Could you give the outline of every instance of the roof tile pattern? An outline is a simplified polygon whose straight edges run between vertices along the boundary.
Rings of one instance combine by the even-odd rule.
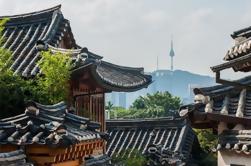
[[[12,51],[12,55],[13,63],[11,67],[15,72],[22,75],[26,77],[37,74],[39,71],[38,67],[36,63],[39,59],[39,53],[36,47],[36,43],[40,40],[45,41],[54,46],[58,46],[64,35],[66,35],[66,30],[71,36],[71,30],[69,25],[69,21],[64,18],[60,10],[60,5],[52,8],[45,10],[37,12],[19,15],[11,16],[4,16],[0,17],[0,18],[10,18],[5,27],[3,35],[5,39],[4,47]],[[73,38],[73,43],[75,42]]]
[[[87,50],[82,50],[79,54],[74,57],[73,57],[75,64],[75,68],[73,71],[73,75],[79,75],[76,73],[82,73],[82,70],[86,70],[86,68],[90,68],[91,70],[92,75],[96,81],[96,82],[102,86],[106,89],[114,91],[133,91],[141,89],[148,86],[148,85],[152,83],[152,79],[150,75],[148,75],[144,74],[144,69],[142,68],[135,68],[116,65],[102,60],[102,57],[95,54]]]
[[[27,108],[24,114],[13,117],[0,120],[0,144],[14,144],[18,145],[37,144],[45,144],[54,147],[66,147],[70,145],[76,144],[82,141],[90,140],[95,139],[99,139],[103,135],[96,131],[100,126],[98,123],[89,121],[89,119],[77,116],[68,112],[66,106],[63,102],[51,106],[43,105],[37,103],[31,102]]]
[[[123,157],[128,156],[132,156],[135,151],[144,154],[151,153],[151,148],[155,147],[156,145],[160,146],[161,144],[161,149],[169,152],[178,154],[183,161],[187,160],[190,156],[190,154],[195,136],[191,128],[187,126],[185,121],[180,119],[172,119],[165,118],[161,119],[135,120],[112,120],[107,122],[107,127],[110,137],[107,144],[107,154],[110,156],[121,156]]]
[[[250,118],[251,120],[251,91],[247,89],[243,88],[245,89],[236,88],[232,86],[221,85],[217,85],[215,86],[203,88],[195,88],[194,91],[195,95],[203,95],[203,97],[208,97],[211,99],[206,103],[191,104],[193,108],[197,111],[207,113],[211,113],[220,114],[225,116],[229,116],[242,118]],[[239,83],[249,85],[251,82],[251,77],[249,76],[236,81]],[[189,108],[189,104],[188,106],[182,106],[180,112]],[[208,112],[208,109],[213,110]]]
[[[3,166],[33,166],[33,164],[29,163],[26,162],[26,156],[23,151],[24,150],[15,150],[17,151],[13,151],[4,153],[0,153],[0,165]]]
[[[49,49],[53,52],[58,52],[70,54],[74,60],[82,59],[83,63],[77,67],[81,69],[87,64],[92,64],[95,77],[100,84],[107,84],[105,88],[117,91],[134,91],[147,86],[151,83],[151,77],[143,74],[143,68],[133,68],[115,65],[101,60],[102,57],[91,52],[86,48],[80,48],[75,42],[70,26],[69,21],[64,18],[61,12],[61,6],[57,6],[52,8],[41,11],[26,14],[11,16],[6,16],[0,17],[0,19],[5,17],[10,18],[6,25],[4,32],[5,42],[3,46],[4,47],[12,51],[12,58],[13,62],[11,67],[15,72],[15,74],[20,74],[25,77],[35,76],[37,73],[41,72],[37,63],[40,58],[40,51]]]
[[[251,130],[225,130],[224,132],[219,135],[219,139],[218,143],[217,150],[233,150],[239,153],[241,153],[241,152],[246,154],[250,154],[251,146]]]
[[[200,128],[210,128],[213,126],[217,128],[218,122],[226,122],[222,124],[231,124],[225,126],[223,131],[219,130],[219,134],[218,141],[217,150],[226,150],[235,151],[241,153],[250,154],[251,134],[250,126],[251,116],[251,93],[250,89],[237,88],[232,86],[220,85],[204,88],[198,88],[194,89],[195,97],[200,96],[201,100],[196,103],[188,105],[182,106],[179,112],[184,118],[188,115],[194,126]],[[251,76],[238,80],[237,82],[245,84],[250,84],[251,80]],[[203,103],[203,98],[209,98],[207,102]],[[203,125],[203,123],[208,123],[211,125]],[[216,126],[212,125],[216,123]],[[195,120],[198,118],[200,120]]]
[[[106,82],[109,84],[117,86],[131,87],[135,87],[143,85],[150,82],[148,78],[143,73],[143,69],[136,70],[136,69],[125,67],[119,66],[103,61],[102,61],[100,65],[97,66],[97,72],[100,77]]]
[[[226,56],[225,55],[224,60],[228,61],[234,59],[238,57],[243,56],[250,53],[251,51],[251,40],[249,39],[242,41],[241,43],[235,44],[232,48],[228,50]]]
[[[242,57],[246,55],[250,55],[251,51],[251,31],[250,27],[248,27],[234,32],[231,36],[235,39],[235,43],[234,46],[229,49],[226,54],[224,58],[225,61],[229,61]],[[250,61],[250,57],[249,60],[244,63],[240,64],[238,64],[238,66],[233,67],[235,71],[242,71],[247,72],[245,71],[250,71],[251,62]]]

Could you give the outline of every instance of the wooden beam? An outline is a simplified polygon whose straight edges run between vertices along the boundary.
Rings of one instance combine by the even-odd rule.
[[[216,74],[216,83],[219,83],[224,85],[233,86],[240,89],[247,88],[247,89],[251,89],[251,86],[247,84],[242,84],[235,81],[231,81],[223,79],[220,77],[220,71],[217,71]]]
[[[26,153],[31,154],[37,154],[35,155],[41,154],[45,154],[50,156],[54,156],[58,154],[65,153],[65,150],[67,149],[63,148],[50,148],[46,146],[40,145],[30,145],[26,146]]]
[[[0,152],[9,152],[14,151],[18,149],[17,146],[13,145],[0,145]]]

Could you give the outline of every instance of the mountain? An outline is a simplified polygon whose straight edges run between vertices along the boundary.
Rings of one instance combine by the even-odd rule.
[[[168,70],[157,70],[147,74],[152,75],[153,83],[147,88],[134,92],[127,93],[123,92],[112,92],[111,94],[107,94],[106,99],[106,101],[110,101],[116,106],[121,106],[127,108],[132,104],[134,100],[140,96],[144,96],[148,93],[154,93],[158,91],[169,91],[172,95],[177,96],[181,98],[183,103],[188,103],[192,101],[193,100],[193,96],[192,89],[196,87],[202,87],[211,86],[215,84],[215,80],[213,77],[201,75],[193,73],[187,71],[179,70],[172,71]]]

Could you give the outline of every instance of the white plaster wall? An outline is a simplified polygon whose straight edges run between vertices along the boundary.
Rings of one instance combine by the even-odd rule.
[[[229,152],[231,151],[218,151],[218,166],[230,166],[230,164],[234,164],[241,165],[250,166],[251,164],[251,155],[248,155],[241,152],[242,153],[238,153],[235,151]]]

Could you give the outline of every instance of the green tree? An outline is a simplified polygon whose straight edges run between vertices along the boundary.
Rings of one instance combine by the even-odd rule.
[[[112,113],[113,105],[111,101],[108,101],[105,107],[106,110],[108,110],[108,118],[111,118],[111,113]],[[113,116],[113,118],[116,116]],[[114,114],[113,114],[114,115]]]
[[[217,145],[217,135],[214,134],[212,130],[213,129],[194,129],[195,132],[197,136],[198,140],[200,144],[200,146],[203,152],[201,155],[200,159],[198,160],[198,164],[201,165],[209,166],[213,165],[217,165],[217,153],[215,153],[216,149],[215,149]]]
[[[147,94],[147,95],[143,97],[141,96],[135,100],[130,108],[128,109],[123,108],[119,107],[113,107],[113,111],[111,113],[111,118],[114,118],[116,113],[118,119],[125,118],[123,119],[140,118],[152,118],[170,116],[176,116],[177,114],[177,109],[180,107],[181,103],[179,98],[177,97],[172,96],[170,93],[166,92],[158,92],[154,94]]]
[[[3,118],[15,115],[20,113],[23,111],[25,95],[25,83],[23,79],[19,76],[18,75],[14,75],[12,71],[10,70],[10,66],[12,62],[11,58],[12,52],[5,48],[3,46],[5,39],[3,35],[4,27],[6,23],[9,19],[5,18],[0,20],[0,118]]]
[[[140,96],[133,102],[132,107],[132,108],[141,109],[146,109],[146,105],[145,98],[141,96]]]
[[[204,151],[208,153],[210,153],[214,151],[215,151],[215,149],[217,145],[217,135],[214,134],[211,129],[194,129],[195,132],[197,136],[200,143],[200,145],[203,150]]]
[[[131,109],[144,109],[148,112],[149,116],[150,117],[154,117],[167,116],[174,115],[176,111],[180,106],[181,105],[181,101],[179,97],[172,96],[169,92],[157,92],[153,94],[147,94],[147,95],[143,97],[141,96],[132,103]]]
[[[42,52],[41,54],[42,58],[39,62],[39,66],[43,74],[38,76],[34,79],[27,80],[23,78],[19,75],[15,75],[11,69],[9,68],[12,63],[12,52],[9,50],[3,47],[5,40],[3,35],[4,27],[8,19],[1,19],[0,22],[0,118],[3,118],[16,115],[22,113],[24,110],[26,100],[32,100],[46,104],[52,104],[66,99],[68,94],[69,86],[70,71],[71,67],[71,61],[69,56],[61,53],[56,53],[54,54],[50,51]]]
[[[35,89],[39,92],[36,96],[38,96],[39,102],[41,102],[47,104],[51,104],[59,102],[67,99],[69,91],[69,82],[71,71],[72,65],[71,60],[69,55],[57,52],[58,53],[53,53],[49,50],[50,51],[43,51],[41,54],[42,57],[38,63],[39,66],[42,72],[42,75],[40,75],[36,78],[37,86]]]

